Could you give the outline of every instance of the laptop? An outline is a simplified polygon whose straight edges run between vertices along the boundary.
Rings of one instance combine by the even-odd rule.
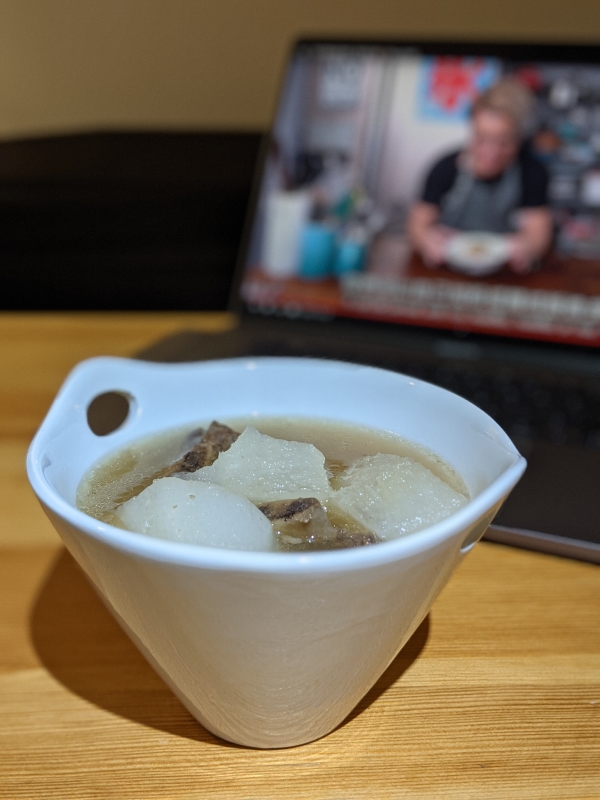
[[[527,471],[485,535],[490,540],[600,563],[600,50],[587,46],[430,42],[301,41],[290,55],[271,132],[262,149],[229,306],[239,323],[229,332],[213,335],[185,331],[140,354],[144,358],[175,361],[254,355],[293,355],[347,360],[396,370],[446,387],[480,406],[501,424],[530,463]]]

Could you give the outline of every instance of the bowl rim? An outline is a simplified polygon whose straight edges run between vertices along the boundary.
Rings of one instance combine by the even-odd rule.
[[[115,549],[146,560],[209,570],[296,575],[342,572],[379,566],[411,557],[437,546],[471,528],[510,492],[525,470],[526,462],[507,435],[491,417],[468,401],[442,388],[413,377],[380,368],[324,359],[280,357],[248,357],[179,363],[146,362],[128,358],[98,357],[82,361],[68,375],[29,448],[26,461],[28,479],[44,509],[55,515],[83,534]],[[133,367],[153,373],[197,370],[208,366],[240,368],[247,369],[249,364],[267,364],[274,362],[286,367],[301,363],[305,367],[310,365],[347,370],[367,370],[407,379],[436,392],[448,394],[460,402],[475,409],[501,437],[503,445],[515,460],[491,484],[459,510],[432,526],[374,546],[307,553],[283,553],[227,549],[163,540],[118,528],[90,517],[67,501],[53,488],[44,474],[43,453],[48,431],[62,412],[63,401],[71,385],[86,371],[113,365]]]

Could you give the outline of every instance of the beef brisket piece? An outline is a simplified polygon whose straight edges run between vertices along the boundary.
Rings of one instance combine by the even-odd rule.
[[[316,498],[297,498],[299,499],[275,501],[259,505],[258,508],[269,518],[276,533],[285,545],[295,545],[328,546],[331,542],[335,541],[337,530],[328,519],[325,509]]]
[[[280,522],[291,522],[306,523],[310,521],[318,508],[325,512],[317,498],[300,498],[292,500],[281,500],[268,502],[258,506],[259,510],[268,517],[269,520]]]
[[[343,529],[340,529],[335,543],[333,548],[345,548],[350,547],[371,545],[377,543],[377,539],[375,535],[371,533],[351,533]]]
[[[184,472],[194,472],[203,467],[213,464],[220,453],[228,450],[239,436],[239,434],[227,426],[213,421],[197,443],[181,458],[169,467],[164,474],[165,477]]]
[[[375,544],[377,540],[372,533],[354,533],[335,527],[330,521],[324,508],[316,498],[300,498],[292,500],[282,500],[269,502],[258,506],[259,510],[267,516],[281,540],[287,549],[319,549],[337,549]]]

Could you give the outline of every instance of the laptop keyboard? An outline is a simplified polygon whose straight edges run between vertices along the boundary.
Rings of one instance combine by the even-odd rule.
[[[587,382],[575,376],[560,383],[518,371],[510,367],[490,371],[461,362],[436,362],[426,363],[396,356],[390,353],[343,350],[339,343],[330,349],[325,346],[312,346],[305,341],[296,345],[288,341],[279,340],[263,342],[253,348],[253,354],[260,355],[296,356],[331,358],[382,367],[404,373],[440,386],[462,396],[486,412],[517,442],[542,440],[557,445],[571,445],[600,450],[600,383]]]

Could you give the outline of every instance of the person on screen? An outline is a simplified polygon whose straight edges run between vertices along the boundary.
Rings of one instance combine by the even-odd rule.
[[[449,239],[459,231],[483,231],[506,235],[509,248],[509,266],[517,273],[524,274],[530,271],[550,245],[552,237],[552,218],[547,203],[548,178],[545,168],[530,152],[525,142],[533,111],[534,97],[527,88],[513,79],[503,77],[474,102],[471,112],[471,136],[465,150],[448,155],[436,163],[427,176],[421,198],[411,209],[408,222],[409,238],[428,266],[435,267],[443,264]]]

